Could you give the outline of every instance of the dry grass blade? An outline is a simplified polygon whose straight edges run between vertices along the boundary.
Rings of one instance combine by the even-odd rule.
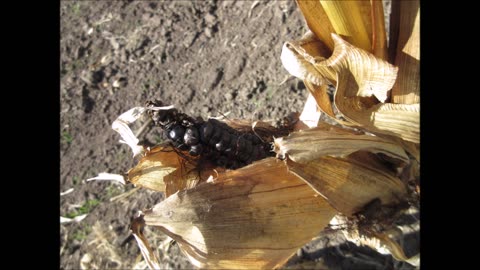
[[[420,103],[420,19],[420,6],[418,0],[414,0],[412,1],[400,1],[400,26],[395,63],[399,68],[399,72],[397,80],[392,90],[392,101],[395,103],[409,104]]]
[[[201,184],[192,189],[181,191],[171,196],[146,213],[144,218],[147,225],[156,226],[179,243],[194,265],[201,268],[268,269],[279,267],[300,247],[317,235],[329,222],[336,212],[326,201],[295,175],[289,174],[285,163],[271,157],[237,170],[220,173],[214,181]]]
[[[402,147],[394,142],[374,136],[368,135],[361,135],[335,129],[325,130],[325,126],[320,128],[314,128],[292,133],[287,137],[279,138],[275,139],[275,150],[281,158],[289,157],[293,161],[303,163],[325,156],[343,157],[360,150],[367,150],[374,153],[382,153],[404,162],[408,162],[408,157]]]
[[[363,164],[356,163],[351,160],[331,157],[323,157],[304,163],[299,163],[288,160],[287,163],[290,171],[299,176],[306,182],[316,191],[329,201],[332,206],[340,212],[346,215],[351,215],[361,210],[364,206],[375,198],[379,198],[383,204],[389,204],[398,202],[406,193],[406,189],[404,185],[400,180],[389,173],[379,169],[370,167]]]

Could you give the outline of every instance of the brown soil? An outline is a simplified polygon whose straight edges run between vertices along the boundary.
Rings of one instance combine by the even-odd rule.
[[[127,269],[140,260],[140,252],[129,231],[129,224],[135,213],[163,200],[162,194],[141,189],[124,199],[109,201],[113,197],[133,189],[131,185],[121,186],[111,182],[85,181],[101,172],[124,173],[134,165],[131,150],[125,145],[119,143],[120,136],[111,129],[111,124],[122,112],[156,98],[173,105],[191,115],[205,118],[230,112],[229,118],[278,121],[293,111],[301,111],[308,92],[301,81],[291,78],[280,62],[280,51],[285,41],[298,39],[307,29],[294,1],[89,1],[61,1],[61,8],[61,178],[61,192],[73,188],[73,192],[61,197],[61,216],[87,212],[87,217],[79,223],[61,224],[61,269],[80,269],[81,263],[89,268]],[[292,258],[287,266],[292,267],[306,262],[319,263],[319,258],[332,269],[342,269],[346,259],[338,260],[338,248],[330,250],[333,240],[327,245],[323,234]],[[173,269],[193,267],[174,244],[164,249],[163,267]],[[394,263],[391,257],[372,253],[373,266],[385,266],[388,270]],[[166,237],[152,230],[147,232],[154,246],[159,246]],[[147,129],[146,141],[159,142],[160,130]],[[116,80],[121,87],[112,87]],[[347,250],[356,250],[351,244]]]

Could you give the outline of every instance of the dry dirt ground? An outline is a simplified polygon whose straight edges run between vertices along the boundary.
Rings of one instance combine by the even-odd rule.
[[[77,223],[62,224],[60,234],[60,269],[94,268],[123,269],[131,268],[141,260],[140,251],[129,232],[130,221],[137,211],[150,207],[162,200],[163,195],[142,189],[134,192],[127,197],[111,200],[117,196],[133,190],[132,185],[122,186],[111,182],[85,181],[101,172],[124,173],[135,164],[129,147],[119,143],[119,135],[111,129],[111,124],[122,112],[156,98],[173,105],[191,115],[205,118],[228,113],[229,118],[278,121],[293,111],[301,111],[308,92],[301,81],[291,78],[280,62],[280,51],[285,41],[298,39],[307,29],[294,1],[62,1],[60,7],[61,45],[61,94],[60,152],[61,164],[60,178],[61,192],[72,189],[71,193],[61,196],[60,211],[62,216],[71,217],[87,213],[86,218]],[[371,269],[412,269],[386,256],[338,240],[341,245],[335,245],[331,235],[320,235],[317,239],[304,247],[286,264],[288,268]],[[147,231],[153,246],[158,246],[163,255],[162,266],[167,269],[193,268],[174,243],[169,243],[158,231]],[[145,140],[155,144],[162,136],[158,129],[146,129]]]

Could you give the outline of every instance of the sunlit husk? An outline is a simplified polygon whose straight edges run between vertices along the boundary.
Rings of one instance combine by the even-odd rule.
[[[388,56],[387,37],[386,33],[385,24],[384,11],[382,1],[372,0],[374,1],[370,1],[371,5],[372,15],[372,47],[373,45],[372,53],[377,57],[383,60],[388,61]],[[361,1],[364,3],[369,1]]]
[[[206,178],[200,177],[201,176],[192,163],[185,160],[169,145],[160,145],[162,146],[157,146],[145,154],[134,168],[130,169],[128,173],[128,177],[129,181],[138,186],[165,193],[167,197],[179,190],[193,187]]]
[[[381,102],[385,102],[388,96],[388,92],[392,87],[396,78],[398,68],[381,59],[377,58],[372,54],[367,52],[352,45],[336,34],[332,34],[335,44],[335,48],[331,57],[319,64],[330,67],[336,71],[337,75],[337,93],[342,92],[343,96],[348,98],[355,97],[369,97],[373,95]],[[341,90],[339,86],[343,86]]]
[[[327,14],[319,1],[301,0],[296,0],[297,4],[305,19],[309,29],[321,40],[323,41],[327,48],[333,52],[334,44],[330,34],[335,32],[335,30],[331,23]]]
[[[396,177],[389,173],[367,165],[358,163],[351,159],[328,157],[322,157],[303,163],[299,163],[288,160],[287,163],[290,171],[299,176],[306,182],[316,191],[329,201],[332,206],[340,212],[346,215],[350,215],[361,210],[364,206],[375,198],[379,198],[383,204],[393,204],[399,202],[406,195],[406,189],[404,184]]]
[[[399,21],[400,25],[398,39],[398,43],[396,49],[395,65],[399,67],[399,71],[397,80],[392,90],[392,101],[395,103],[409,104],[420,103],[420,6],[418,0],[413,0],[411,1],[400,1],[400,16]]]
[[[337,71],[337,79],[338,83],[335,95],[335,104],[340,112],[351,122],[363,127],[373,132],[377,132],[396,136],[408,141],[419,143],[420,138],[420,104],[402,104],[380,103],[375,105],[368,103],[371,101],[359,97],[367,97],[371,94],[375,95],[382,102],[386,100],[388,96],[387,93],[392,87],[395,80],[397,68],[380,59],[376,58],[372,55],[360,50],[345,42],[338,36],[334,35],[334,39],[337,45],[332,57],[326,60],[325,64],[331,66]]]
[[[371,26],[371,20],[370,1],[339,1],[321,0],[320,2],[324,11],[327,15],[332,26],[335,31],[331,32],[342,36],[351,43],[364,50],[369,52],[372,50],[371,33],[372,33]]]
[[[321,62],[330,57],[332,50],[329,49],[324,42],[320,40],[309,30],[300,40],[286,42],[282,48],[281,59],[283,65],[288,72],[300,79],[312,82],[318,85],[322,85],[326,83],[336,83],[336,77],[334,71],[328,67],[322,66],[318,67],[317,63]]]
[[[288,137],[279,138],[275,139],[275,150],[280,157],[285,158],[286,154],[293,161],[302,163],[316,159],[323,156],[343,157],[360,150],[367,150],[374,153],[382,153],[408,163],[408,157],[402,147],[394,142],[371,135],[358,134],[330,126],[330,128],[325,127],[328,124],[324,124],[325,126],[291,133]]]
[[[270,269],[281,266],[296,250],[316,236],[329,222],[336,212],[326,201],[295,175],[289,173],[284,162],[271,157],[237,170],[220,173],[214,181],[201,184],[192,189],[180,191],[158,204],[150,211],[146,213],[144,218],[147,225],[156,226],[177,241],[194,265],[201,268],[260,269]]]

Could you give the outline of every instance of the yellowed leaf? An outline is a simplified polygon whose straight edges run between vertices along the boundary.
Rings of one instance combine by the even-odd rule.
[[[325,43],[326,47],[329,48],[330,52],[333,50],[334,46],[333,41],[330,34],[335,32],[335,31],[330,21],[328,16],[325,12],[320,1],[302,0],[296,0],[297,4],[305,19],[309,29],[321,40]]]
[[[371,14],[368,8],[371,2],[367,1],[341,1],[319,0],[332,26],[335,31],[329,33],[335,33],[345,38],[350,43],[368,52],[372,51],[371,32]],[[319,17],[316,18],[318,21]]]
[[[316,236],[329,222],[336,212],[326,201],[295,175],[289,173],[285,163],[274,158],[268,158],[239,169],[220,173],[214,181],[203,183],[191,189],[180,191],[154,207],[151,211],[145,212],[144,218],[147,225],[155,226],[177,241],[194,265],[201,268],[248,269],[270,269],[282,266],[295,251]]]
[[[420,103],[420,6],[418,0],[413,0],[411,1],[400,1],[400,26],[395,63],[399,68],[398,78],[392,90],[392,99],[393,103],[410,104]]]
[[[303,163],[325,156],[344,157],[352,153],[360,150],[369,151],[375,153],[382,153],[404,162],[408,162],[408,157],[402,147],[396,143],[376,136],[361,134],[356,134],[347,130],[334,129],[332,125],[332,128],[327,130],[325,127],[315,128],[294,132],[287,137],[283,137],[275,139],[275,150],[281,158],[289,157],[293,161]]]
[[[128,177],[129,181],[138,186],[161,192],[165,192],[167,197],[180,190],[192,187],[196,185],[202,180],[207,180],[200,177],[199,171],[195,169],[195,164],[184,159],[169,145],[167,144],[155,147],[145,154],[134,168],[130,169],[128,173]]]
[[[393,204],[398,202],[406,195],[406,189],[404,184],[397,178],[387,172],[358,163],[347,159],[328,157],[323,157],[304,163],[299,163],[289,160],[287,162],[290,171],[299,176],[306,182],[316,191],[329,201],[332,206],[340,212],[346,215],[351,215],[361,210],[369,202],[376,198],[380,199],[383,204]]]

